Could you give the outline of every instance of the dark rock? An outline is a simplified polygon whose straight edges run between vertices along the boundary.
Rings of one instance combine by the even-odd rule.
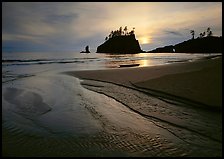
[[[81,51],[80,53],[90,53],[88,44],[85,48],[85,51]]]
[[[180,43],[173,46],[171,45],[154,49],[155,50],[147,51],[150,53],[166,53],[166,52],[170,53],[174,52],[181,53],[222,53],[222,37],[218,37],[211,36],[207,37],[194,39],[191,39]]]
[[[135,39],[135,35],[133,33],[132,35],[118,36],[113,37],[106,41],[104,43],[97,47],[97,53],[108,53],[129,54],[145,52],[141,50],[138,40]]]
[[[174,50],[174,46],[172,45],[167,46],[158,48],[157,48],[153,50],[149,51],[149,53],[171,53],[176,52]]]
[[[210,36],[212,37],[208,37],[202,38],[194,39],[186,41],[185,41],[176,45],[175,44],[175,48],[176,52],[189,53],[221,53],[222,51],[222,37],[216,37]]]

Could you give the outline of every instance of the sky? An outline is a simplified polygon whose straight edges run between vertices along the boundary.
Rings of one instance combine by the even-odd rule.
[[[83,50],[88,44],[91,52],[96,52],[97,46],[101,45],[112,30],[127,26],[130,32],[134,26],[136,38],[139,42],[142,50],[147,51],[167,45],[173,45],[191,39],[190,30],[195,30],[195,37],[198,37],[200,33],[206,31],[209,26],[215,36],[222,36],[222,2],[2,2],[2,51],[28,52],[29,51],[70,51],[79,52]]]

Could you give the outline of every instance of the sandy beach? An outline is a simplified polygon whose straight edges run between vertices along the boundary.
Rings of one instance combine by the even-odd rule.
[[[80,78],[83,87],[93,91],[107,96],[121,103],[127,107],[132,111],[151,121],[156,125],[168,131],[183,142],[179,148],[184,149],[182,153],[188,156],[217,156],[221,155],[222,129],[222,100],[221,96],[222,74],[221,69],[222,61],[222,57],[211,57],[189,62],[178,63],[166,65],[149,67],[123,68],[107,70],[87,71],[81,71],[65,72],[67,74]],[[169,140],[170,136],[165,136],[165,138]],[[164,135],[161,131],[159,135]],[[177,147],[178,144],[174,142]]]
[[[107,70],[87,71],[83,71],[67,72],[67,74],[83,79],[89,79],[93,80],[109,82],[126,86],[131,87],[142,88],[148,90],[154,91],[155,95],[158,91],[160,94],[160,96],[166,96],[166,94],[173,96],[173,98],[181,97],[185,99],[202,105],[214,107],[221,110],[222,102],[221,94],[222,82],[222,57],[216,57],[209,59],[203,59],[192,62],[177,63],[173,64],[158,66],[147,67],[129,68],[122,68]]]
[[[94,157],[105,156],[116,157],[120,156],[161,157],[180,156],[203,157],[207,156],[211,157],[222,156],[222,134],[221,89],[222,80],[221,77],[221,57],[217,57],[188,62],[184,62],[158,66],[108,69],[107,70],[58,72],[60,71],[45,72],[32,76],[4,83],[2,91],[3,131],[3,156],[28,156],[53,157],[58,156],[62,157],[87,156]]]

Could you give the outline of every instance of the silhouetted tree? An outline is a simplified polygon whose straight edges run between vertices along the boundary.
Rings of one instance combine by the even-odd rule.
[[[121,36],[125,35],[125,36],[129,35],[133,35],[134,33],[134,29],[135,29],[133,26],[133,30],[129,32],[128,33],[128,29],[126,25],[125,27],[122,31],[122,27],[121,27],[117,30],[113,31],[113,29],[108,36],[108,37],[105,38],[105,41],[116,36]]]
[[[119,30],[119,34],[121,37],[122,33],[122,27],[120,27]]]
[[[134,33],[134,30],[132,30],[132,31],[128,33],[131,35],[135,34]]]
[[[127,29],[128,31],[127,27],[126,25],[124,29],[125,35],[127,35]]]
[[[199,38],[203,38],[205,36],[205,32],[199,34]]]
[[[208,38],[210,36],[212,36],[212,32],[209,26],[207,29],[207,34]]]
[[[213,35],[212,31],[211,30],[208,34],[209,37]]]
[[[110,36],[110,38],[112,38],[114,33],[114,31],[111,31]]]
[[[204,31],[202,34],[203,38],[204,37],[206,33]]]
[[[111,31],[111,32],[108,36],[109,39],[112,38],[113,31]]]
[[[133,28],[133,31],[132,29],[129,33],[128,31],[128,35],[134,35],[134,30],[136,28]]]
[[[209,26],[207,29],[207,33],[209,33],[211,29],[210,28]]]
[[[192,35],[192,39],[194,39],[195,32],[196,31],[192,30],[190,32]]]

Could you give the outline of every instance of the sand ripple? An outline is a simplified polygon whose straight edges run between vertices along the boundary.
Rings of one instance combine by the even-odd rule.
[[[13,111],[17,111],[16,110],[24,115],[29,116],[31,117],[35,115],[39,115],[44,114],[51,110],[50,106],[43,102],[43,100],[40,95],[36,94],[38,93],[26,91],[22,89],[12,88],[6,88],[6,90],[3,96],[4,96],[5,100],[10,103],[16,105],[16,106]]]
[[[221,156],[221,127],[218,116],[178,105],[173,105],[135,90],[109,83],[84,80],[82,84],[87,90],[78,85],[73,77],[61,76],[53,76],[49,77],[30,79],[30,85],[26,85],[27,89],[22,89],[14,87],[5,87],[3,95],[5,101],[11,104],[4,107],[2,143],[3,147],[3,156],[38,156],[42,157],[51,156],[63,157],[86,156],[96,157],[103,156],[140,156],[144,157],[175,156]],[[28,89],[41,91],[42,94],[30,91]],[[21,119],[23,117],[29,118],[27,120]],[[213,131],[220,133],[212,134]],[[49,96],[42,96],[47,93]],[[61,93],[51,93],[57,91]]]
[[[155,125],[168,131],[174,135],[186,144],[180,146],[183,148],[189,149],[187,155],[202,155],[209,156],[212,154],[217,155],[221,153],[222,131],[221,119],[221,114],[216,112],[210,112],[206,110],[196,109],[188,105],[187,107],[180,103],[175,105],[165,101],[153,97],[127,87],[123,87],[115,84],[96,81],[88,80],[83,80],[82,85],[86,88],[92,90],[110,97],[125,105],[133,111],[146,118],[153,122]],[[206,149],[206,152],[203,150]]]

